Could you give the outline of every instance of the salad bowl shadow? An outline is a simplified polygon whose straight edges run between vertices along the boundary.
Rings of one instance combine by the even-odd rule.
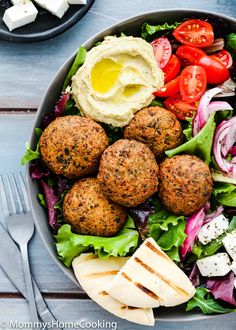
[[[131,17],[108,28],[98,33],[84,43],[83,46],[88,50],[93,47],[95,43],[102,40],[105,36],[123,33],[134,36],[140,36],[141,26],[145,21],[151,24],[162,24],[166,22],[171,23],[187,18],[206,18],[210,16],[222,19],[228,26],[230,31],[236,31],[236,19],[222,14],[215,13],[198,10],[184,9],[169,9],[167,10],[155,11],[144,13],[140,15]],[[27,182],[31,207],[36,227],[44,245],[55,262],[70,279],[79,286],[72,270],[65,267],[60,261],[57,256],[53,235],[49,228],[48,224],[47,215],[45,211],[38,202],[37,195],[39,192],[39,187],[38,183],[31,180],[29,170],[29,165],[27,165]],[[36,138],[34,133],[34,129],[41,126],[44,117],[49,109],[53,109],[59,97],[64,79],[75,58],[76,52],[70,56],[70,57],[59,70],[49,86],[39,106],[33,128],[30,140],[30,146],[33,147],[36,145]],[[178,322],[195,321],[214,318],[217,315],[203,315],[199,312],[190,312],[186,313],[182,305],[177,307],[156,309],[155,314],[158,321]]]

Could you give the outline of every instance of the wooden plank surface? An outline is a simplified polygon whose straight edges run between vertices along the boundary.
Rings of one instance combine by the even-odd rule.
[[[77,321],[80,326],[79,329],[85,329],[84,325],[86,321],[90,323],[99,321],[106,326],[100,327],[96,327],[96,329],[141,330],[147,329],[160,330],[201,330],[205,329],[210,330],[235,330],[236,321],[234,312],[230,315],[225,315],[210,320],[206,320],[195,322],[181,322],[177,323],[173,322],[160,322],[156,321],[155,327],[152,328],[139,325],[122,320],[116,317],[104,310],[96,304],[89,300],[67,299],[48,299],[47,304],[55,316],[55,318],[62,324],[68,322],[72,323]],[[25,300],[21,299],[7,299],[1,300],[0,298],[0,327],[9,329],[10,321],[26,322],[30,322],[27,304]]]
[[[40,101],[49,83],[65,60],[78,48],[80,44],[99,31],[127,17],[147,11],[176,7],[181,8],[188,8],[203,9],[236,16],[236,11],[235,0],[199,0],[197,1],[183,0],[176,2],[176,0],[147,0],[149,1],[139,0],[128,1],[126,0],[96,0],[94,5],[90,11],[80,22],[63,34],[49,40],[33,44],[18,44],[0,40],[0,108],[37,108]]]
[[[127,17],[146,11],[177,7],[186,8],[205,9],[209,11],[219,12],[236,17],[236,0],[199,0],[194,2],[187,0],[168,0],[145,0],[96,0],[95,4],[87,15],[75,26],[63,34],[50,40],[33,44],[17,44],[0,40],[0,109],[32,109],[37,107],[49,83],[64,61],[87,39],[99,31]],[[68,321],[73,322],[84,318],[90,321],[104,320],[111,322],[118,322],[117,329],[144,329],[145,327],[138,326],[121,320],[114,317],[89,300],[72,299],[81,290],[67,278],[50,257],[36,233],[30,245],[30,257],[32,272],[42,292],[47,296],[57,293],[57,299],[48,299],[48,304],[59,321],[63,322]],[[29,136],[34,118],[33,114],[8,114],[0,114],[0,173],[4,174],[13,171],[17,171],[20,167],[20,159],[25,149],[24,145]],[[26,301],[20,298],[16,299],[17,291],[0,268],[0,328],[4,328],[4,321],[9,322],[10,320],[29,321],[28,307]],[[232,330],[236,328],[236,313],[209,320],[187,323],[157,323],[154,329],[169,330],[201,330],[205,328],[215,330]],[[0,207],[0,222],[2,218],[2,211]],[[69,293],[71,299],[60,299],[67,297]]]
[[[2,114],[0,117],[0,174],[6,174],[12,172],[16,172],[20,169],[25,170],[20,164],[20,160],[25,150],[25,142],[27,141],[30,134],[32,125],[33,125],[34,115],[30,114],[19,115],[15,114]],[[30,258],[33,276],[34,276],[40,288],[44,292],[55,292],[59,291],[64,292],[78,292],[78,287],[69,280],[49,256],[37,234],[36,234],[30,244]],[[0,269],[0,292],[16,292],[16,290],[5,276]],[[0,221],[2,221],[2,209],[0,206]]]

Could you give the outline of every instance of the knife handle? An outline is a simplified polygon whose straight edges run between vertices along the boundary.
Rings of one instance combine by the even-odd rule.
[[[27,298],[29,305],[31,321],[33,322],[37,322],[39,321],[34,294],[32,282],[28,257],[28,248],[27,243],[25,244],[21,244],[20,247],[21,252],[23,269],[25,281],[26,290],[27,294]]]

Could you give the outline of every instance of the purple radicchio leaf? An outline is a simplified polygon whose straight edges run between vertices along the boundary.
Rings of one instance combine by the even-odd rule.
[[[54,207],[56,203],[57,203],[59,199],[57,195],[55,193],[53,187],[49,186],[47,183],[42,180],[40,180],[41,185],[43,190],[43,193],[45,198],[48,214],[49,225],[55,230],[59,228],[60,226],[57,222],[57,215],[56,211]]]
[[[38,159],[31,164],[29,169],[30,173],[30,177],[37,180],[42,179],[43,177],[47,177],[51,174],[50,173],[49,169],[42,165],[42,164]]]
[[[198,268],[196,263],[194,263],[193,267],[189,275],[189,279],[192,283],[194,287],[198,287],[200,284],[200,272]]]
[[[44,127],[47,127],[54,119],[63,115],[67,102],[68,101],[70,96],[69,93],[65,92],[63,93],[62,93],[53,110],[48,113],[44,118],[43,123]]]
[[[234,282],[235,276],[233,272],[232,271],[223,277],[219,277],[207,278],[206,283],[206,288],[210,290],[213,295],[215,299],[219,299],[229,303],[230,304],[234,306],[236,306],[236,302],[234,296]]]
[[[152,214],[154,213],[155,208],[152,203],[152,198],[149,198],[148,200],[141,204],[136,207],[130,208],[129,211],[130,216],[132,217],[138,230],[140,235],[143,241],[148,235],[149,230],[148,227],[148,217]]]

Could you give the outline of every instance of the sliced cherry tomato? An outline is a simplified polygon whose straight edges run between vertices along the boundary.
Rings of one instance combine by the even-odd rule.
[[[158,97],[167,97],[172,96],[178,93],[179,93],[180,89],[180,76],[179,76],[174,79],[166,83],[161,89],[154,92],[154,95]]]
[[[233,61],[232,57],[229,52],[223,49],[224,50],[219,51],[219,52],[212,55],[212,57],[216,58],[221,60],[221,62],[227,67],[225,68],[230,68],[232,66],[233,62]]]
[[[166,37],[163,37],[153,40],[151,44],[153,48],[154,54],[157,64],[159,68],[164,68],[170,59],[172,52],[172,50],[171,45],[169,41]]]
[[[176,54],[180,60],[182,67],[185,67],[189,65],[195,65],[196,63],[201,57],[206,55],[206,53],[200,49],[195,47],[185,46],[181,46],[177,48]]]
[[[185,120],[188,117],[192,117],[193,115],[197,110],[197,106],[196,102],[191,103],[187,103],[183,101],[181,95],[179,94],[177,94],[168,98],[164,101],[164,104],[167,109],[175,114],[177,118],[181,120]]]
[[[173,54],[172,54],[170,59],[168,63],[167,63],[163,69],[164,75],[164,80],[166,84],[168,82],[175,78],[178,74],[180,70],[180,62],[178,58],[178,57]]]
[[[197,62],[197,64],[201,66],[205,69],[207,77],[207,82],[210,84],[220,84],[222,83],[229,78],[230,74],[229,71],[221,61],[222,60],[214,58],[214,56],[205,56],[200,58]]]
[[[193,19],[185,21],[181,24],[174,30],[173,34],[174,36],[177,40],[185,45],[189,46],[198,47],[206,47],[211,45],[214,39],[214,34],[212,26],[208,22],[198,19]]]
[[[182,97],[183,101],[188,102],[186,103],[191,103],[199,100],[205,91],[206,89],[207,83],[207,79],[206,72],[204,68],[200,66],[195,65],[193,66],[188,66],[182,70],[180,77],[180,93]]]

